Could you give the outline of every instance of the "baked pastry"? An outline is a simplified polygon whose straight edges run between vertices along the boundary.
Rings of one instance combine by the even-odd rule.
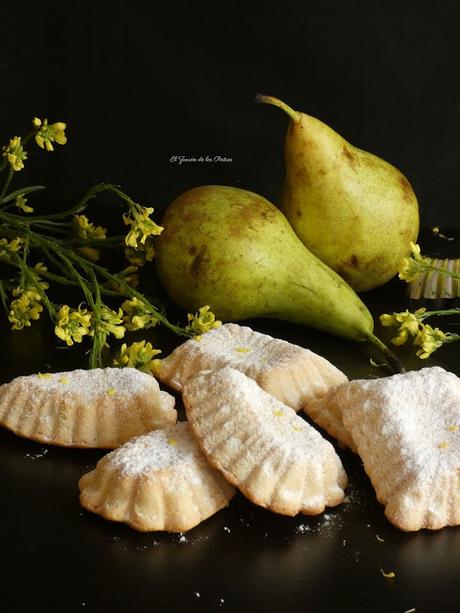
[[[313,515],[321,513],[325,507],[339,504],[343,499],[347,479],[340,460],[332,445],[293,410],[260,388],[257,383],[236,369],[226,367],[220,370],[199,375],[189,381],[183,390],[183,399],[189,421],[199,444],[210,463],[221,471],[228,481],[236,485],[248,499],[259,505],[281,514],[294,515],[300,512]]]
[[[0,424],[21,436],[45,443],[74,447],[115,448],[134,436],[173,424],[177,421],[174,398],[170,394],[161,391],[157,382],[153,377],[132,368],[105,368],[107,369],[77,370],[52,374],[48,373],[19,377],[10,382],[0,386]]]
[[[248,327],[235,324],[225,324],[203,335],[201,340],[188,340],[159,362],[155,375],[163,382],[180,391],[188,380],[200,371],[205,369],[216,370],[226,366],[230,366],[244,373],[257,382],[259,386],[279,400],[297,411],[303,407],[313,398],[321,397],[332,387],[342,383],[348,379],[343,373],[325,359],[309,350],[255,331]]]
[[[349,383],[345,382],[340,385],[330,389],[327,393],[320,397],[311,399],[303,408],[305,412],[312,421],[345,446],[356,452],[356,447],[353,441],[350,433],[343,423],[342,412],[347,409],[348,405],[344,400],[347,396],[347,392]]]
[[[84,475],[79,482],[81,504],[87,509],[108,519],[123,522],[140,531],[155,531],[186,532],[227,505],[235,492],[235,488],[226,481],[219,472],[210,467],[197,445],[187,422],[183,422],[167,428],[136,437],[101,459],[94,470]]]
[[[353,381],[342,386],[334,393],[335,407],[341,407],[342,420],[352,439],[375,489],[379,501],[384,505],[387,518],[397,527],[406,531],[415,531],[423,528],[434,529],[460,524],[460,378],[437,366],[379,379]]]

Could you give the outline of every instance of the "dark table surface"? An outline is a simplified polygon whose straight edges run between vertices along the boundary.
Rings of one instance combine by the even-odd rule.
[[[254,506],[238,493],[229,506],[186,534],[139,533],[122,524],[107,521],[79,507],[77,480],[97,463],[104,451],[66,449],[48,446],[20,438],[4,429],[0,430],[0,607],[2,611],[68,612],[73,611],[237,611],[368,612],[402,613],[414,609],[416,613],[459,611],[460,528],[448,528],[435,532],[401,533],[387,521],[357,455],[338,449],[350,480],[345,503],[317,517],[281,517]],[[0,382],[5,382],[18,375],[48,370],[65,370],[86,365],[82,349],[60,350],[44,323],[37,322],[31,329],[13,333],[1,331],[2,364]],[[248,322],[256,329],[308,347],[329,359],[351,378],[381,376],[387,374],[369,363],[370,348],[283,322],[261,320]],[[395,281],[363,296],[375,315],[407,307],[402,283]],[[408,369],[437,364],[459,373],[458,348],[454,342],[423,363],[403,347],[400,353]],[[167,351],[178,341],[168,334],[155,330],[153,340]],[[394,579],[384,578],[382,571],[395,573]]]

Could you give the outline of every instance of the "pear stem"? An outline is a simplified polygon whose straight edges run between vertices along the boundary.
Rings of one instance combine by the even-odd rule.
[[[385,356],[388,361],[388,365],[393,373],[405,373],[405,368],[401,362],[391,350],[376,336],[373,334],[368,337],[369,342],[375,346]]]
[[[255,99],[257,103],[261,103],[270,104],[277,107],[281,109],[288,114],[292,121],[296,123],[300,121],[301,117],[301,113],[297,112],[288,105],[282,101],[274,97],[260,94],[257,94]]]

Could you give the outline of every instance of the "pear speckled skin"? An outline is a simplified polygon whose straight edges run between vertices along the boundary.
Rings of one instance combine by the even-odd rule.
[[[181,307],[191,312],[207,304],[220,320],[235,321],[256,317],[272,317],[306,325],[355,340],[366,340],[373,336],[373,320],[366,307],[352,289],[335,273],[305,248],[282,213],[266,199],[254,193],[233,187],[217,186],[202,186],[191,189],[177,198],[168,208],[162,222],[164,229],[156,245],[156,264],[160,279],[172,299]]]
[[[341,276],[357,291],[364,291],[384,284],[398,272],[402,261],[410,252],[410,241],[416,242],[419,229],[419,216],[417,199],[407,179],[392,165],[372,154],[354,147],[324,123],[306,114],[295,111],[277,99],[260,95],[259,100],[281,107],[291,118],[285,142],[286,177],[279,204],[300,239],[312,252]]]

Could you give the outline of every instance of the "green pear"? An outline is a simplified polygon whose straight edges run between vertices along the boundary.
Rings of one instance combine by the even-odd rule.
[[[314,254],[346,280],[357,292],[383,285],[398,272],[402,261],[410,252],[410,241],[416,242],[419,228],[419,216],[417,199],[407,179],[394,166],[374,155],[353,146],[327,125],[315,118],[295,110],[276,98],[258,95],[257,101],[278,106],[290,116],[290,123],[285,142],[286,177],[279,204],[300,239]]]
[[[276,318],[310,326],[337,335],[358,341],[370,341],[388,354],[388,350],[373,333],[373,319],[365,305],[345,281],[309,251],[297,237],[284,215],[272,204],[258,194],[237,188],[211,185],[193,188],[179,196],[168,208],[162,221],[163,231],[156,244],[156,263],[160,280],[174,302],[184,309],[193,312],[203,305],[209,305],[218,318],[225,321],[235,321],[258,317]]]

